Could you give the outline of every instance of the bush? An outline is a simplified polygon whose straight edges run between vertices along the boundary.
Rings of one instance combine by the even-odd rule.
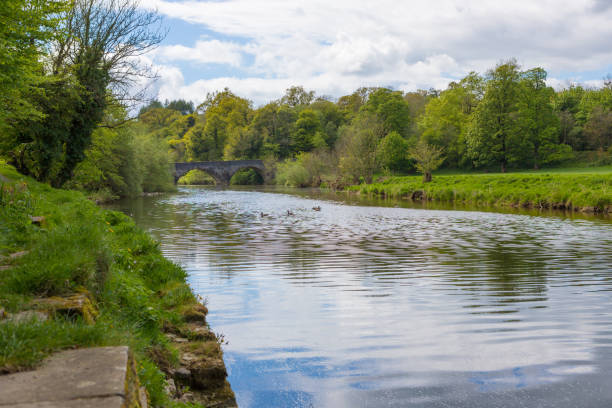
[[[178,180],[178,184],[183,185],[214,185],[216,181],[212,177],[203,171],[195,169],[190,171],[183,176]]]
[[[287,161],[278,165],[276,179],[277,184],[294,187],[305,187],[310,185],[311,178],[310,175],[306,169],[299,161],[295,160],[296,161]]]
[[[248,169],[244,169],[237,172],[233,175],[230,181],[230,185],[259,185],[264,183],[263,177],[255,170],[250,168]]]

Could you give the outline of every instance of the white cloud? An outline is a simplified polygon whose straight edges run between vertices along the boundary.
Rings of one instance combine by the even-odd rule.
[[[242,59],[242,47],[237,44],[229,42],[222,42],[218,40],[211,40],[207,41],[197,41],[194,47],[189,47],[182,45],[176,45],[162,46],[154,51],[154,56],[162,62],[189,61],[204,64],[216,63],[219,64],[225,64],[236,67],[241,65]]]
[[[394,85],[406,90],[445,86],[449,80],[458,78],[472,70],[482,72],[504,59],[515,56],[524,67],[542,66],[557,78],[565,72],[577,73],[607,69],[612,63],[612,48],[608,46],[612,33],[612,8],[603,0],[517,0],[509,3],[492,0],[380,1],[350,0],[311,0],[307,2],[296,0],[269,0],[183,1],[145,0],[143,6],[157,8],[161,14],[200,25],[209,32],[217,33],[225,38],[236,38],[235,42],[210,39],[199,41],[191,48],[180,44],[161,47],[154,59],[163,64],[184,62],[225,64],[244,73],[241,78],[217,78],[201,80],[170,89],[177,96],[198,95],[204,90],[226,86],[258,103],[280,96],[288,85],[301,84],[322,94],[338,95],[350,92],[360,86]],[[248,53],[254,58],[244,58]]]

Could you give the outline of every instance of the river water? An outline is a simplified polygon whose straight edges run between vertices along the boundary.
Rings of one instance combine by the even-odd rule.
[[[210,325],[229,342],[223,347],[230,380],[241,407],[612,407],[612,222],[607,219],[404,208],[402,203],[334,199],[314,193],[274,193],[249,190],[221,190],[194,187],[181,189],[178,194],[119,202],[115,207],[132,215],[137,223],[160,240],[163,253],[186,268],[192,288],[208,300]]]

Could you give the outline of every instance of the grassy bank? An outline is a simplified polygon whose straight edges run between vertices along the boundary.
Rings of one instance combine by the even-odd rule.
[[[193,321],[193,315],[202,314],[205,309],[197,300],[185,282],[186,274],[181,268],[163,257],[155,241],[134,225],[132,220],[121,213],[102,210],[78,192],[54,189],[18,174],[14,169],[0,161],[0,373],[8,373],[35,367],[44,357],[58,350],[77,347],[112,345],[129,345],[137,358],[141,383],[146,386],[153,406],[195,406],[171,401],[165,390],[166,380],[161,368],[168,369],[179,364],[178,352],[165,332],[179,332]],[[93,320],[84,315],[55,314],[46,319],[38,318],[32,309],[38,300],[70,295],[77,293],[87,293],[95,307]],[[45,217],[32,223],[32,217]]]
[[[418,201],[425,200],[438,202],[457,203],[482,206],[503,206],[562,209],[578,211],[612,213],[612,166],[583,169],[566,169],[496,174],[436,174],[431,183],[422,183],[422,176],[385,177],[374,183],[351,186],[349,190],[365,194],[393,197]]]

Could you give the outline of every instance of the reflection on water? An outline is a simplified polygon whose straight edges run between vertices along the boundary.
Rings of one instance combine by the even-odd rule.
[[[497,213],[416,209],[351,205],[318,197],[185,187],[182,194],[125,202],[118,204],[161,241],[164,254],[186,267],[193,290],[209,299],[211,326],[226,336],[225,357],[240,407],[503,407],[526,406],[553,407],[612,407],[612,228],[611,221],[603,219],[577,219]]]

